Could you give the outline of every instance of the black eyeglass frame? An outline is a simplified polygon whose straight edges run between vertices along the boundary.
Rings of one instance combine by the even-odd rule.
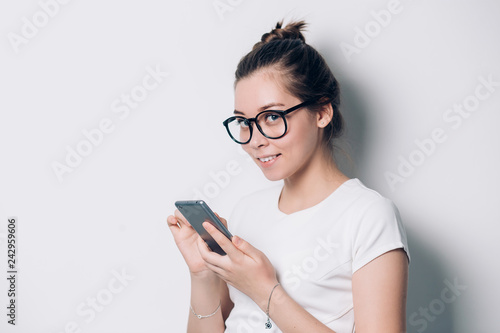
[[[315,103],[315,101],[310,100],[301,103],[286,110],[265,110],[259,113],[253,118],[247,118],[240,116],[234,116],[230,117],[222,122],[232,140],[239,144],[246,144],[250,142],[253,134],[253,126],[250,124],[253,122],[255,123],[260,133],[265,137],[271,139],[278,139],[284,136],[287,132],[287,122],[285,116],[290,113],[298,109]],[[261,128],[256,120],[260,115],[267,112],[274,112],[280,115],[284,122],[285,128],[284,133],[278,137],[274,137],[266,135]],[[242,142],[233,137],[230,131],[228,123],[236,119],[241,119],[245,121],[246,125],[248,125],[250,132],[249,138],[246,142]]]

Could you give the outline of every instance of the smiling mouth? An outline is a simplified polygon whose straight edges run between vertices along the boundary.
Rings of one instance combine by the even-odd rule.
[[[274,159],[280,155],[282,154],[278,154],[276,155],[270,156],[263,158],[257,158],[262,162],[266,162],[270,161]]]

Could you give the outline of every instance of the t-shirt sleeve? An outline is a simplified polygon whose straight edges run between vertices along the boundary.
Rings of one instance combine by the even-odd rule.
[[[363,266],[377,257],[391,250],[399,248],[403,248],[409,260],[410,260],[406,234],[398,209],[390,199],[380,197],[361,212],[361,216],[354,224],[352,250],[353,255],[352,268],[352,274]]]

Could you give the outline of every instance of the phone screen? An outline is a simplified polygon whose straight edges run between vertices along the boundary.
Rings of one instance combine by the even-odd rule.
[[[221,255],[226,255],[226,253],[202,226],[203,222],[207,221],[223,233],[229,240],[233,237],[224,225],[217,217],[206,203],[202,200],[186,200],[184,201],[176,201],[175,205],[191,225],[208,245],[211,250]]]

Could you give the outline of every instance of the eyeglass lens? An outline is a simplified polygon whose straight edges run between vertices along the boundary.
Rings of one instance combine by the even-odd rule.
[[[280,114],[276,112],[268,111],[260,114],[256,120],[257,123],[264,135],[271,138],[277,138],[285,134],[286,127],[284,117]],[[237,117],[227,124],[230,132],[234,139],[240,142],[245,142],[249,141],[251,134],[250,126],[253,125],[246,119],[241,117]]]

